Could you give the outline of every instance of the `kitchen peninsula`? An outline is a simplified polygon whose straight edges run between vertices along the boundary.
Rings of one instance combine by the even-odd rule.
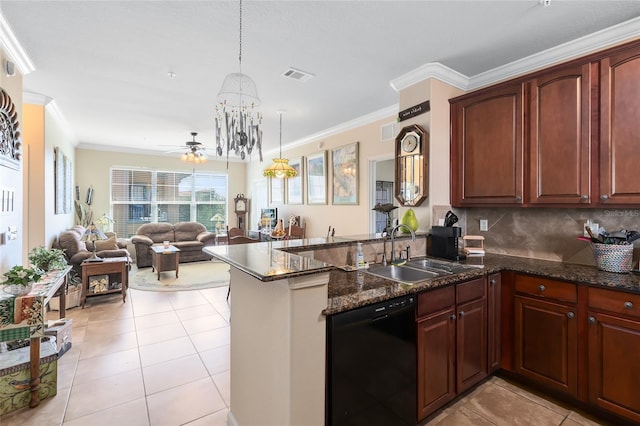
[[[461,273],[410,284],[385,279],[361,272],[346,272],[328,261],[327,252],[339,252],[332,258],[340,259],[360,241],[374,255],[382,244],[381,240],[363,236],[350,238],[319,238],[240,245],[206,247],[205,251],[218,259],[231,265],[231,377],[231,397],[230,424],[303,424],[324,425],[325,421],[326,316],[409,294],[418,294],[457,283],[502,274],[503,286],[497,302],[502,308],[502,329],[497,338],[503,349],[500,361],[503,369],[525,379],[537,376],[519,364],[514,338],[519,336],[514,320],[514,301],[537,301],[554,295],[526,294],[526,280],[520,281],[518,277],[539,277],[545,281],[571,282],[575,297],[568,304],[573,315],[557,317],[565,325],[574,315],[577,321],[604,321],[603,306],[598,304],[598,292],[640,298],[640,275],[600,272],[594,267],[490,254],[486,255],[482,266]],[[618,356],[616,363],[597,378],[585,374],[594,367],[586,364],[594,358],[586,356],[586,350],[598,350],[587,346],[586,332],[581,332],[579,342],[570,345],[572,358],[560,361],[573,364],[576,374],[569,374],[569,398],[626,418],[635,419],[634,415],[640,416],[640,406],[626,404],[628,413],[619,411],[605,398],[590,395],[598,390],[597,383],[618,372],[610,368],[626,368]],[[426,239],[423,235],[415,244],[422,244],[421,249],[411,249],[415,257],[424,257]],[[640,317],[640,302],[627,309],[621,313]],[[640,338],[632,336],[631,344],[640,346]],[[640,374],[634,370],[629,376],[633,378]]]

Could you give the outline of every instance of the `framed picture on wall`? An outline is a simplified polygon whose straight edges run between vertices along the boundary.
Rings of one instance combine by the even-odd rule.
[[[332,150],[332,203],[335,205],[357,205],[358,201],[359,179],[358,142],[351,144],[336,148]]]
[[[303,192],[304,182],[303,170],[304,156],[289,160],[289,165],[296,170],[298,174],[295,178],[288,178],[286,183],[287,191],[286,203],[292,205],[299,205],[304,204],[304,190]]]
[[[327,204],[327,155],[325,150],[324,151],[307,156],[306,167],[307,200],[307,204],[311,205],[316,204]]]
[[[270,186],[270,195],[269,204],[284,204],[284,179],[276,178],[269,178],[270,183],[269,188]]]

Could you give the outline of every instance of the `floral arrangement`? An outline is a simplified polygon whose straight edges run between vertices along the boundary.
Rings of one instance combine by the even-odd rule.
[[[40,271],[36,269],[25,268],[18,265],[13,267],[9,270],[3,274],[7,278],[3,284],[18,285],[27,286],[31,282],[35,282],[39,281],[42,275]]]
[[[44,247],[34,247],[29,254],[29,260],[34,267],[39,269],[44,272],[47,272],[54,269],[63,269],[68,265],[63,250],[57,249],[48,249]]]

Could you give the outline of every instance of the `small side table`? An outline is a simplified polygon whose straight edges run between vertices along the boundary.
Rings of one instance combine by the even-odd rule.
[[[128,275],[129,259],[126,257],[115,257],[113,258],[104,258],[99,262],[88,262],[86,261],[81,264],[82,272],[81,307],[84,308],[87,296],[95,296],[119,292],[122,292],[123,304],[125,302],[128,285]],[[106,275],[121,273],[121,288],[98,293],[88,294],[89,286],[89,277],[97,275],[108,274]]]
[[[164,245],[155,245],[151,247],[152,253],[152,270],[156,270],[158,279],[160,281],[160,272],[175,270],[176,278],[178,278],[179,266],[179,256],[180,250],[171,244],[167,247],[164,247]]]

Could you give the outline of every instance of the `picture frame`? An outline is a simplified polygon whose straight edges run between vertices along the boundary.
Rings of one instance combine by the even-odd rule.
[[[297,171],[298,173],[296,177],[287,179],[286,188],[286,204],[293,205],[300,205],[304,204],[304,167],[304,156],[289,160],[289,165]]]
[[[269,205],[278,204],[284,204],[284,179],[278,178],[268,178],[270,182],[269,183]]]
[[[332,204],[337,205],[358,205],[359,181],[359,142],[350,144],[339,147],[332,150]]]
[[[316,153],[307,156],[306,161],[306,173],[307,195],[307,205],[314,205],[327,204],[327,150]]]
[[[64,155],[62,151],[59,147],[54,147],[54,200],[55,204],[54,209],[54,214],[64,214],[64,188],[65,180],[64,159]]]

